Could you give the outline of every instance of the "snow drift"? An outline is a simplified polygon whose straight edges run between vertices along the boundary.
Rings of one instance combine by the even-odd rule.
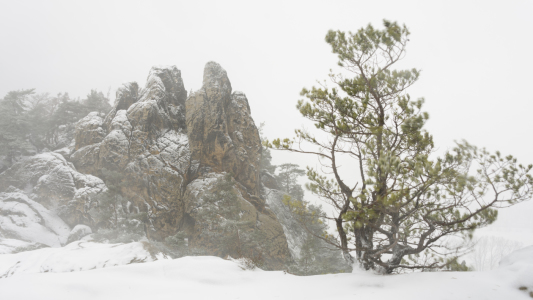
[[[335,274],[301,277],[278,271],[267,272],[259,269],[252,271],[244,270],[234,262],[215,257],[186,257],[172,260],[166,259],[140,264],[132,264],[135,257],[151,260],[150,254],[138,243],[115,245],[106,245],[82,242],[75,242],[63,248],[42,249],[23,253],[0,256],[0,268],[5,275],[6,266],[14,264],[19,267],[9,277],[0,279],[0,287],[3,299],[147,299],[155,297],[159,299],[207,299],[215,297],[219,299],[329,299],[333,298],[390,299],[528,299],[528,293],[533,290],[533,247],[528,247],[514,253],[504,259],[498,269],[490,272],[433,272],[396,275],[377,275],[366,272],[357,272],[350,274]],[[111,265],[120,266],[106,268]],[[87,270],[82,272],[72,271]]]

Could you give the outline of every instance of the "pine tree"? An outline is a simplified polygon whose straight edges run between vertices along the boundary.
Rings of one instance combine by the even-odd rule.
[[[30,141],[31,123],[25,112],[27,108],[25,103],[30,95],[34,94],[34,89],[27,89],[29,90],[10,91],[0,102],[0,155],[6,156],[9,164],[12,164],[16,158],[22,155],[27,155],[34,154],[36,150]]]
[[[105,97],[103,93],[95,90],[91,90],[91,91],[87,96],[87,98],[82,101],[82,104],[90,111],[88,112],[97,111],[101,113],[107,113],[111,110],[111,105],[109,103],[109,98]]]
[[[299,168],[299,165],[290,163],[286,163],[278,166],[279,170],[276,176],[280,189],[293,197],[298,200],[303,200],[304,192],[301,186],[297,181],[299,177],[305,175],[305,170]]]
[[[277,139],[264,145],[282,150],[318,155],[325,169],[329,169],[332,178],[308,167],[309,189],[335,208],[334,220],[338,234],[337,247],[343,250],[346,260],[353,261],[350,251],[355,251],[358,263],[365,269],[377,269],[388,274],[399,268],[408,269],[441,268],[454,263],[460,248],[449,244],[451,237],[467,238],[475,229],[491,223],[497,218],[496,208],[511,205],[531,198],[533,191],[532,165],[524,166],[511,156],[503,156],[498,152],[493,154],[463,142],[440,157],[436,157],[432,136],[423,128],[430,115],[422,111],[423,99],[412,100],[406,90],[418,80],[420,74],[419,70],[393,70],[393,66],[404,56],[410,33],[407,28],[394,22],[384,21],[384,27],[381,31],[370,25],[355,32],[329,31],[325,38],[338,58],[344,73],[339,75],[331,74],[330,79],[336,87],[330,89],[325,85],[302,90],[301,95],[308,99],[298,101],[297,107],[302,115],[315,123],[316,128],[329,136],[324,140],[307,131],[298,130],[296,139]],[[351,159],[358,172],[358,177],[344,176],[339,171],[340,157]],[[306,144],[314,146],[306,149]]]

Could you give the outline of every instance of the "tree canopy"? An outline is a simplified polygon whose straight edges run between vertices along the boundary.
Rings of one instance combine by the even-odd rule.
[[[0,100],[0,134],[0,156],[5,156],[9,165],[19,156],[33,155],[45,148],[51,147],[51,142],[54,137],[54,132],[61,125],[73,124],[90,112],[95,111],[107,114],[111,108],[108,98],[101,92],[92,89],[85,99],[78,101],[70,99],[68,93],[60,94],[54,97],[47,94],[35,94],[34,89],[9,91],[6,96]]]
[[[377,29],[370,25],[355,32],[328,31],[326,41],[337,56],[342,73],[329,75],[334,87],[330,88],[325,84],[301,91],[306,100],[299,100],[297,106],[302,116],[314,122],[316,129],[326,134],[317,135],[307,130],[296,130],[296,138],[265,141],[265,145],[274,149],[317,155],[330,176],[308,166],[309,190],[332,205],[336,211],[334,215],[326,217],[335,222],[338,238],[332,242],[327,236],[322,238],[343,250],[346,259],[352,261],[352,250],[360,267],[390,273],[399,268],[408,269],[441,268],[455,261],[461,246],[453,245],[454,237],[467,237],[475,229],[493,222],[497,216],[496,208],[511,205],[531,198],[533,179],[530,173],[532,165],[524,166],[511,156],[503,156],[498,152],[493,154],[462,141],[442,156],[437,156],[432,136],[423,128],[429,117],[422,109],[424,98],[413,100],[406,91],[421,76],[418,69],[398,70],[392,69],[405,55],[410,32],[405,25],[384,21],[384,29]],[[339,161],[341,160],[351,160],[347,165],[358,176],[341,175]]]
[[[28,90],[10,91],[0,102],[0,128],[3,128],[0,132],[0,155],[6,156],[10,162],[17,156],[35,153],[35,149],[28,138],[32,128],[31,123],[32,120],[27,116],[26,112],[28,109],[27,105],[29,97],[34,93],[34,89],[26,89]]]

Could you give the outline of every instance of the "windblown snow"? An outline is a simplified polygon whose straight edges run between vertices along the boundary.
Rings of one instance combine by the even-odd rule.
[[[257,269],[253,271],[245,270],[235,262],[215,257],[186,257],[172,260],[152,257],[141,243],[108,245],[79,241],[62,248],[49,248],[15,254],[0,254],[0,273],[4,278],[0,279],[1,299],[78,299],[178,299],[304,299],[308,300],[319,299],[411,299],[528,299],[528,293],[533,290],[533,246],[522,249],[505,258],[497,270],[485,272],[431,272],[396,275],[377,275],[357,270],[350,274],[335,274],[301,277],[278,271],[268,272]],[[145,260],[144,264],[133,264]]]
[[[151,262],[160,259],[166,259],[165,254],[150,253],[147,242],[136,242],[125,244],[103,244],[86,241],[77,241],[61,248],[47,248],[13,254],[8,254],[0,255],[0,278],[6,278],[16,275],[32,273],[58,273],[84,271],[109,267],[138,263]]]

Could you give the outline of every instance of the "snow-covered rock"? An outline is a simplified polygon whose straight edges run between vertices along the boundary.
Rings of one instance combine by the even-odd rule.
[[[88,235],[92,233],[92,231],[90,227],[86,225],[78,224],[73,228],[69,234],[67,241],[68,244],[73,243],[71,242],[77,241]]]
[[[106,226],[105,214],[106,204],[109,194],[99,197],[107,189],[100,177],[112,186],[113,199],[121,201],[115,213],[148,215],[143,224],[148,238],[161,241],[178,233],[183,234],[188,224],[198,224],[186,234],[193,245],[197,227],[210,223],[199,216],[195,219],[186,212],[187,206],[198,199],[188,199],[186,194],[195,189],[187,187],[196,181],[206,179],[208,173],[232,174],[234,187],[239,192],[246,216],[250,222],[249,232],[263,234],[272,247],[264,247],[261,252],[265,261],[274,263],[276,269],[283,269],[291,257],[283,230],[276,217],[260,196],[260,182],[259,173],[262,148],[257,128],[252,118],[248,100],[243,92],[233,92],[227,73],[220,65],[214,62],[208,62],[205,67],[202,88],[188,97],[179,70],[174,66],[156,66],[151,69],[144,88],[140,89],[136,83],[127,83],[118,89],[114,107],[106,116],[97,112],[91,112],[75,124],[74,142],[55,151],[36,155],[0,174],[0,193],[11,186],[20,190],[30,199],[41,204],[47,209],[61,217],[71,227],[81,223],[92,227],[95,231]],[[224,257],[228,254],[226,247],[219,244],[204,245],[212,254]]]
[[[266,202],[270,208],[276,215],[282,226],[292,255],[295,260],[300,259],[300,252],[307,237],[307,233],[290,214],[287,208],[283,203],[283,197],[285,193],[279,190],[269,189],[264,187]]]
[[[286,266],[287,262],[292,260],[281,225],[275,215],[267,208],[260,210],[244,196],[247,196],[232,177],[230,183],[236,196],[232,204],[239,209],[239,220],[231,220],[240,222],[239,242],[235,241],[235,232],[231,230],[222,230],[211,225],[207,229],[201,222],[207,222],[202,219],[205,211],[214,209],[213,205],[206,202],[206,198],[216,192],[221,192],[217,183],[224,183],[227,179],[227,174],[213,173],[204,174],[204,175],[188,184],[184,194],[185,212],[191,218],[198,221],[190,223],[189,246],[199,248],[206,249],[208,254],[214,253],[222,257],[230,256],[237,257],[244,255],[251,257],[255,254],[260,254],[265,266],[270,269],[282,269]],[[225,240],[231,241],[230,246],[239,243],[239,247],[228,247],[221,246]],[[223,194],[230,191],[222,191]],[[213,235],[216,231],[220,232]]]
[[[0,193],[0,237],[9,238],[38,243],[54,247],[60,247],[66,243],[70,230],[69,226],[60,218],[54,213],[45,208],[43,205],[32,200],[19,191],[18,192]]]
[[[128,207],[133,211],[148,210],[152,220],[149,233],[150,238],[162,239],[175,233],[184,211],[179,201],[191,174],[189,168],[191,163],[188,138],[185,127],[185,102],[187,95],[180,72],[174,65],[169,67],[153,67],[150,71],[145,88],[139,90],[137,83],[126,83],[118,90],[115,106],[107,116],[101,121],[97,115],[90,115],[78,122],[77,128],[89,128],[84,132],[80,131],[76,137],[76,151],[71,154],[71,160],[79,171],[97,176],[109,174],[120,174],[121,185],[129,187],[121,189],[121,195],[129,201]]]
[[[105,136],[105,132],[102,127],[103,120],[100,116],[98,112],[91,112],[85,117],[78,121],[75,128],[75,138],[76,142],[75,147],[76,150],[81,148],[85,146],[100,142]]]
[[[7,170],[0,174],[0,192],[15,190],[26,195],[30,199],[40,204],[46,209],[62,218],[65,222],[71,226],[79,224],[90,223],[90,218],[88,210],[92,198],[107,190],[107,188],[101,179],[95,176],[81,173],[76,170],[74,166],[58,153],[46,152],[30,157],[24,159],[16,163]]]

